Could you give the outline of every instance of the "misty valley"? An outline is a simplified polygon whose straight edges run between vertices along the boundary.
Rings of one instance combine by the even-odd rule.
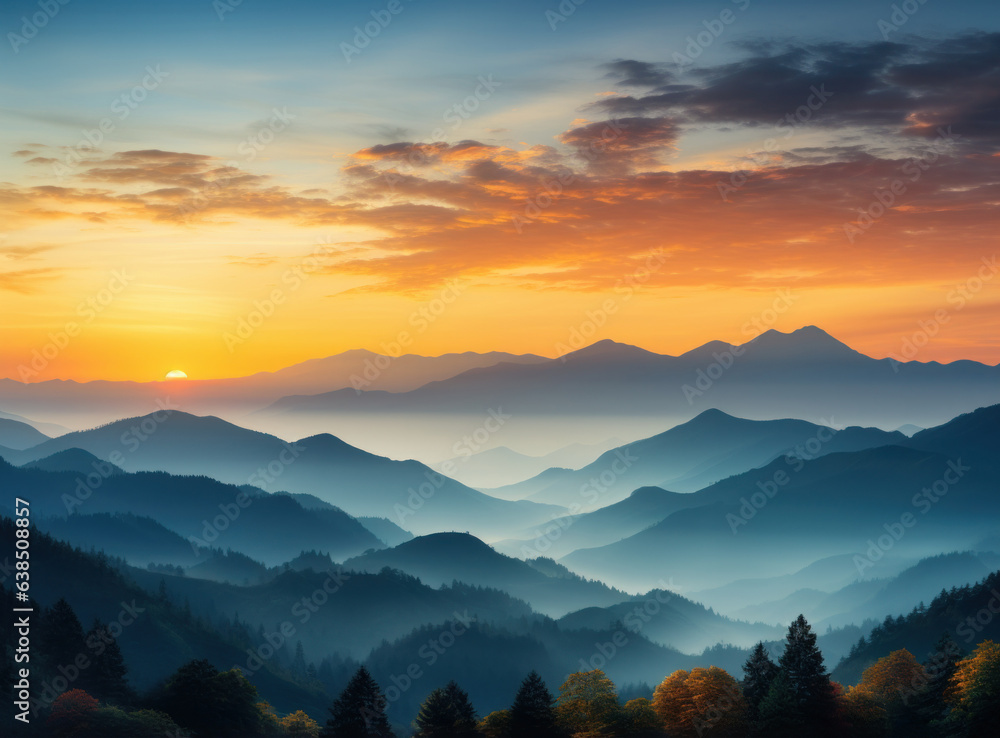
[[[496,354],[383,357],[377,387],[356,391],[352,385],[373,357],[358,351],[242,379],[137,383],[0,382],[0,505],[6,553],[0,597],[30,623],[5,634],[3,687],[30,734],[126,736],[531,736],[872,735],[977,735],[998,713],[1000,607],[1000,368],[970,362],[942,365],[870,359],[815,327],[786,334],[771,330],[739,347],[714,343],[675,358],[605,341],[554,359]],[[737,357],[697,398],[681,388],[727,349]],[[933,390],[935,405],[917,400]]]

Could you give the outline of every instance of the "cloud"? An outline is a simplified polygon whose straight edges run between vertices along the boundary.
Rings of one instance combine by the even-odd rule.
[[[796,285],[841,286],[922,281],[993,253],[998,183],[997,50],[997,35],[980,34],[947,40],[860,44],[762,45],[748,47],[742,60],[692,71],[680,81],[658,64],[619,59],[603,69],[623,86],[650,92],[608,97],[586,108],[597,120],[576,120],[549,145],[503,146],[470,139],[453,143],[403,140],[366,146],[347,158],[336,195],[321,189],[301,190],[202,154],[147,149],[97,156],[80,164],[68,187],[0,185],[0,205],[33,219],[73,218],[107,222],[141,220],[180,225],[258,217],[295,225],[361,228],[372,237],[327,261],[322,272],[368,276],[367,290],[426,291],[455,276],[533,287],[590,290],[611,288],[656,248],[670,255],[648,284],[671,289],[722,287],[763,290]],[[688,134],[709,130],[726,149],[725,129],[772,125],[825,85],[832,95],[814,121],[817,132],[806,140],[782,139],[782,147],[758,158],[752,149],[734,167],[748,170],[736,176],[723,161],[679,168]],[[860,218],[897,181],[904,190],[854,243],[845,238],[844,225]],[[921,137],[944,123],[963,136],[955,146],[932,150]],[[233,265],[264,266],[270,254],[231,257]],[[719,193],[733,187],[726,201]]]
[[[57,248],[55,245],[37,245],[33,246],[0,246],[0,255],[10,260],[20,261],[25,260],[35,260],[38,255]]]
[[[905,43],[876,42],[868,43],[829,42],[804,45],[763,45],[751,47],[752,55],[736,62],[691,70],[685,84],[664,84],[649,94],[608,97],[591,105],[612,116],[669,114],[689,123],[772,125],[804,105],[817,90],[827,90],[831,97],[813,123],[829,127],[882,127],[887,132],[933,137],[939,125],[953,125],[955,129],[997,147],[1000,141],[1000,33],[975,33],[944,40],[913,39]]]
[[[0,290],[5,290],[25,295],[41,292],[47,283],[59,276],[62,270],[54,268],[39,268],[14,271],[6,271],[0,272]]]
[[[661,153],[674,148],[680,129],[670,118],[631,117],[587,124],[571,129],[560,136],[561,142],[570,146],[596,171],[619,174],[639,168],[646,168],[659,165]]]
[[[669,70],[665,64],[657,64],[641,61],[624,59],[620,59],[603,65],[608,71],[607,78],[614,79],[624,86],[641,87],[661,87],[673,83],[676,79],[675,75]]]

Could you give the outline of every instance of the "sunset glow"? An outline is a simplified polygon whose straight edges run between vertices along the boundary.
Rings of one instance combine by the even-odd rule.
[[[181,3],[201,24],[194,27],[163,16],[161,34],[139,45],[126,30],[141,18],[126,5],[114,25],[67,10],[8,60],[12,72],[4,96],[20,113],[3,112],[0,200],[0,299],[4,320],[0,375],[31,382],[55,378],[155,380],[172,356],[203,378],[238,376],[360,347],[386,354],[401,331],[411,331],[413,354],[500,350],[551,355],[609,299],[617,306],[592,334],[675,355],[711,339],[745,340],[742,327],[788,290],[796,300],[773,327],[786,331],[813,323],[876,358],[896,353],[941,310],[946,318],[917,359],[1000,361],[1000,293],[995,256],[998,159],[996,34],[962,31],[986,12],[927,5],[887,44],[875,23],[822,26],[829,37],[803,44],[783,10],[739,1],[722,36],[685,63],[704,28],[699,9],[648,7],[650,35],[592,3],[550,28],[541,11],[521,41],[545,50],[536,66],[519,61],[499,39],[523,27],[514,9],[481,9],[489,36],[456,27],[444,8],[413,4],[358,56],[338,52],[368,15],[367,5],[349,3],[335,11],[309,2],[300,19],[275,6],[240,6],[219,19],[208,3]],[[428,35],[476,50],[475,65],[461,75],[432,54],[407,63],[412,45],[434,46]],[[462,285],[454,304],[431,321],[418,317],[454,279]],[[787,40],[752,44],[778,17],[786,24]],[[323,28],[323,51],[299,41]],[[103,50],[86,69],[67,60]],[[248,54],[259,40],[275,54]],[[211,43],[179,44],[190,32]],[[589,48],[598,30],[604,38],[598,52]],[[375,85],[384,104],[364,94]]]

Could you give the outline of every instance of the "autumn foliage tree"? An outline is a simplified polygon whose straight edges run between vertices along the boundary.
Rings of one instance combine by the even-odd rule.
[[[972,736],[982,736],[994,734],[1000,724],[1000,644],[988,640],[982,642],[969,657],[960,662],[950,682],[946,698],[953,708],[946,722],[951,727],[962,734]]]
[[[696,668],[689,672],[680,670],[667,677],[654,691],[653,706],[669,735],[681,738],[698,738],[710,729],[712,735],[721,738],[742,738],[748,730],[748,707],[736,680],[725,671],[715,666],[707,668]]]
[[[50,714],[46,722],[46,726],[53,738],[82,738],[89,734],[92,721],[99,707],[99,701],[81,689],[73,689],[62,694],[53,702]]]
[[[319,738],[320,732],[320,727],[318,723],[301,710],[297,710],[281,719],[280,723],[281,728],[285,735],[291,738]]]

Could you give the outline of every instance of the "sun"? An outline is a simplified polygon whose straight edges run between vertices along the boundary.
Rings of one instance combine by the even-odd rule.
[[[184,371],[178,370],[171,370],[164,376],[168,380],[183,379],[187,379],[187,375]]]

